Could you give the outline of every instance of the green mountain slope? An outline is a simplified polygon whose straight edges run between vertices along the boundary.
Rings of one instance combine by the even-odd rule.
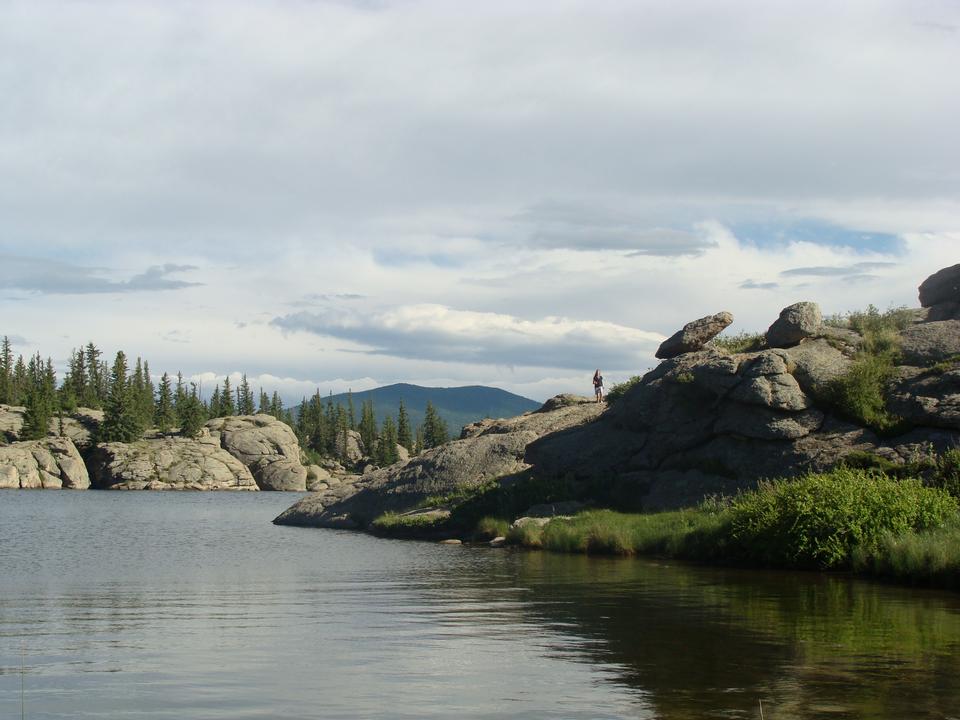
[[[379,425],[388,414],[396,418],[400,399],[404,402],[413,428],[422,423],[427,400],[431,402],[448,425],[452,436],[457,437],[463,425],[488,417],[497,418],[512,417],[537,408],[542,404],[526,398],[497,388],[482,386],[473,386],[446,388],[432,388],[403,383],[399,383],[352,394],[357,418],[359,418],[361,404],[371,398]],[[348,398],[347,394],[332,395],[333,402],[347,406]],[[297,413],[298,405],[292,409]]]

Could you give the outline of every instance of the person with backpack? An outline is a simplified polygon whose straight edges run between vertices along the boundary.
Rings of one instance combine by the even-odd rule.
[[[593,377],[593,384],[597,403],[603,402],[603,394],[604,390],[603,385],[603,378],[599,369],[597,369]]]

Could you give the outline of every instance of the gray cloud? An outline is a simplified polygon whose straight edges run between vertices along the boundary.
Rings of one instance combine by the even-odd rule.
[[[532,206],[511,218],[526,230],[527,244],[534,247],[585,250],[629,250],[633,256],[646,255],[678,256],[699,254],[715,244],[691,232],[668,228],[650,227],[643,218],[594,206],[590,207],[558,202],[544,202]]]
[[[506,366],[575,369],[597,366],[618,369],[630,369],[646,366],[653,351],[662,340],[662,336],[608,323],[575,321],[556,318],[528,321],[506,315],[460,311],[434,305],[401,307],[391,311],[356,313],[334,310],[323,312],[300,312],[275,318],[271,324],[285,331],[301,331],[357,343],[368,348],[357,352],[407,359]]]
[[[0,255],[0,285],[8,289],[15,289],[44,294],[80,294],[125,293],[170,290],[196,286],[200,283],[171,279],[169,275],[197,269],[190,265],[167,264],[150,267],[124,281],[115,281],[105,278],[107,268],[82,266],[55,260],[8,255]]]
[[[742,289],[762,289],[767,290],[779,288],[779,284],[775,282],[759,282],[751,279],[747,279],[738,286]]]
[[[886,262],[863,262],[844,266],[819,266],[792,268],[779,273],[784,277],[845,277],[861,276],[870,271],[896,267],[896,263]]]

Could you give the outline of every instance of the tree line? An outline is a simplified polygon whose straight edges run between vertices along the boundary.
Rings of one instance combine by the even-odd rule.
[[[245,373],[234,389],[228,376],[221,385],[217,384],[209,400],[204,399],[197,383],[185,383],[182,373],[178,372],[175,379],[165,372],[155,386],[148,363],[138,357],[131,371],[125,352],[118,351],[111,366],[103,358],[103,352],[92,343],[72,351],[62,382],[58,382],[51,358],[43,360],[39,352],[25,361],[21,354],[14,361],[10,339],[5,336],[0,347],[0,404],[26,406],[21,439],[40,439],[47,434],[52,419],[59,418],[61,435],[64,416],[81,407],[104,410],[104,417],[95,439],[99,442],[132,442],[141,438],[150,427],[165,434],[177,429],[182,435],[196,437],[207,420],[235,415],[269,414],[294,428],[302,449],[315,460],[324,457],[349,460],[352,431],[358,433],[366,455],[382,466],[398,461],[400,445],[413,455],[449,441],[449,428],[428,400],[423,424],[413,429],[402,400],[396,418],[387,415],[378,427],[372,400],[365,401],[357,418],[351,392],[346,406],[321,397],[319,390],[308,400],[303,398],[296,421],[275,390],[269,397],[261,388],[256,399]]]

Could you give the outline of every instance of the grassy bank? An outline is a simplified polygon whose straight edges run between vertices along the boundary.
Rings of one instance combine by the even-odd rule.
[[[531,523],[508,531],[507,543],[559,552],[657,556],[703,562],[773,568],[849,570],[903,582],[960,588],[960,507],[955,497],[942,488],[925,485],[920,479],[898,479],[871,470],[840,468],[832,472],[808,476],[797,480],[768,482],[725,503],[713,503],[696,509],[650,514],[628,514],[605,510],[588,511],[569,519],[555,519],[542,526]],[[482,520],[485,531],[504,527],[491,517]]]

